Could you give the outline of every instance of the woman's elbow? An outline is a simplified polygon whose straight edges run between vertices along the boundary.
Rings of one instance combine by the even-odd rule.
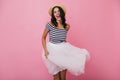
[[[43,36],[41,39],[42,41],[46,40],[46,37]]]

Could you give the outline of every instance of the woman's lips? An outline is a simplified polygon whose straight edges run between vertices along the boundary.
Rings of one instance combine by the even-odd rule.
[[[60,18],[60,16],[55,16],[58,18]]]

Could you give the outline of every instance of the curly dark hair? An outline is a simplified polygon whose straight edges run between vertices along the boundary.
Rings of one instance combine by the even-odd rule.
[[[65,13],[61,7],[57,6],[56,6],[52,8],[51,21],[53,25],[55,25],[56,28],[58,26],[58,22],[57,24],[56,19],[54,15],[54,9],[57,8],[59,9],[60,13],[60,15],[62,22],[63,27],[66,28],[67,25],[65,21],[66,21],[65,17]]]

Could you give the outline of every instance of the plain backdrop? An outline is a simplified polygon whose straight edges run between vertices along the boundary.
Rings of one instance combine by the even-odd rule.
[[[0,80],[52,80],[52,75],[48,74],[47,69],[44,64],[41,58],[42,50],[41,38],[46,22],[50,21],[50,17],[48,13],[48,9],[52,4],[60,2],[61,3],[66,7],[67,11],[66,17],[67,21],[66,22],[71,26],[69,31],[67,35],[67,41],[76,46],[81,48],[85,48],[90,51],[91,56],[91,60],[86,63],[85,74],[78,76],[71,75],[68,71],[67,76],[67,80],[120,80],[120,25],[120,1],[118,0],[0,0]]]

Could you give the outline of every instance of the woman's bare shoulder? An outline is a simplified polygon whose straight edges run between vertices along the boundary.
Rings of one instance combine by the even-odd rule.
[[[67,24],[66,29],[69,30],[70,26],[67,22]]]

